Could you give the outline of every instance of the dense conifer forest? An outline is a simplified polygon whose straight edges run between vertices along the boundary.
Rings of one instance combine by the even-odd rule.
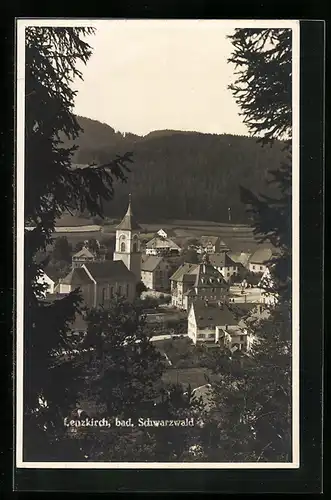
[[[229,209],[232,223],[245,223],[249,222],[245,206],[240,199],[240,185],[257,192],[270,193],[268,182],[268,171],[278,169],[283,158],[282,144],[278,142],[271,147],[258,144],[255,138],[241,136],[209,134],[166,130],[155,131],[143,137],[132,134],[121,134],[106,124],[78,116],[78,121],[84,132],[73,142],[79,147],[74,154],[73,161],[80,164],[92,162],[105,163],[128,150],[133,153],[133,161],[126,185],[120,182],[116,184],[114,200],[105,207],[105,215],[117,217],[125,212],[129,192],[132,193],[136,215],[147,222],[162,219],[208,220],[218,222],[229,222]]]

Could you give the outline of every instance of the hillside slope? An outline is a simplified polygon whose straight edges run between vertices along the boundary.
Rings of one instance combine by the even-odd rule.
[[[78,117],[84,132],[75,143],[80,147],[73,158],[76,163],[87,163],[91,161],[105,162],[126,151],[132,151],[134,161],[126,184],[116,184],[114,201],[106,206],[106,214],[110,216],[120,216],[127,206],[128,194],[132,192],[135,214],[144,221],[175,218],[180,219],[207,220],[225,222],[229,221],[229,207],[231,215],[231,222],[244,223],[249,220],[240,199],[238,186],[242,185],[259,192],[270,192],[267,182],[269,170],[277,169],[283,158],[281,144],[277,143],[272,147],[262,147],[252,138],[241,136],[207,134],[166,130],[153,132],[144,137],[128,134],[117,133],[109,126],[96,121]]]

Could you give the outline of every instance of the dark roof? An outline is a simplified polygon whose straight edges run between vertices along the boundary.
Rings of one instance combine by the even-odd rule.
[[[199,264],[185,263],[184,263],[177,269],[171,277],[170,279],[174,281],[182,281],[184,280],[184,276],[188,274],[190,270],[191,270],[195,269],[198,265]]]
[[[86,272],[84,268],[80,267],[79,267],[72,269],[68,275],[60,281],[61,284],[76,285],[80,285],[89,284],[93,283],[93,282]]]
[[[215,326],[238,325],[238,320],[230,309],[227,305],[223,305],[223,308],[217,304],[213,303],[209,303],[208,305],[203,301],[197,301],[192,304],[198,328],[204,328],[210,326]]]
[[[204,287],[208,286],[212,288],[217,287],[224,287],[224,286],[228,287],[221,272],[216,269],[212,264],[207,261],[199,264],[197,268],[193,270],[191,274],[196,274],[195,287]]]
[[[269,248],[259,248],[252,254],[249,260],[250,263],[264,264],[268,262],[273,256],[273,251]]]
[[[141,230],[141,226],[137,223],[132,213],[131,202],[130,200],[129,203],[127,211],[124,217],[121,222],[116,228],[116,229],[129,230]]]
[[[157,267],[163,259],[162,258],[157,256],[149,255],[146,260],[142,263],[141,269],[142,271],[146,271],[153,272]]]
[[[209,257],[210,261],[213,266],[220,267],[227,267],[234,266],[238,265],[225,253],[224,252],[220,253],[210,254]]]
[[[115,261],[93,262],[84,264],[84,266],[95,280],[96,281],[103,281],[121,279],[131,281],[135,281],[135,276],[125,265],[123,261],[119,260]]]
[[[46,275],[52,280],[55,282],[53,283],[57,282],[58,278],[58,275],[56,270],[51,266],[47,265],[43,270]]]

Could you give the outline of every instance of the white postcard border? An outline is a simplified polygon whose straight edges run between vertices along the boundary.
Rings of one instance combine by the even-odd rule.
[[[51,469],[240,469],[295,469],[300,467],[299,438],[299,368],[300,285],[300,264],[299,260],[300,238],[299,223],[300,225],[299,171],[300,167],[299,150],[300,63],[299,20],[160,20],[76,19],[28,19],[16,19],[17,47],[17,82],[16,93],[17,113],[16,130],[17,134],[16,169],[16,254],[17,258],[16,269],[17,282],[16,289],[16,468]],[[292,317],[293,348],[292,357],[292,444],[293,460],[289,463],[200,463],[196,462],[178,463],[139,463],[61,462],[23,462],[23,364],[24,352],[23,345],[24,305],[23,275],[24,263],[24,184],[25,120],[25,27],[30,26],[73,26],[98,27],[109,22],[156,23],[204,23],[206,27],[217,23],[230,29],[241,28],[287,28],[292,29],[292,114],[293,123],[292,178]]]

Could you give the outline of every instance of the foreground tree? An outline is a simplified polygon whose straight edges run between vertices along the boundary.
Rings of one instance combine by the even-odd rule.
[[[81,364],[82,382],[79,392],[80,405],[85,408],[90,417],[100,420],[105,419],[110,423],[110,427],[98,428],[88,428],[68,429],[68,434],[79,449],[84,450],[84,459],[91,461],[145,461],[180,460],[187,454],[190,446],[195,440],[196,431],[193,425],[179,428],[172,426],[168,428],[148,425],[140,425],[141,421],[194,418],[198,407],[198,402],[192,402],[191,394],[184,394],[180,386],[166,386],[160,379],[166,367],[154,344],[149,341],[149,336],[140,300],[133,304],[116,295],[107,308],[95,308],[87,314],[88,331],[81,347],[87,350],[76,357],[76,362]],[[66,460],[70,460],[70,456],[66,455]]]
[[[113,183],[115,179],[125,181],[131,154],[127,154],[106,164],[82,169],[72,167],[71,159],[76,147],[62,148],[62,139],[67,138],[74,142],[81,130],[72,112],[75,94],[71,87],[76,78],[82,78],[82,73],[77,68],[77,64],[86,64],[91,54],[91,48],[84,40],[85,36],[93,34],[93,30],[86,28],[28,27],[26,34],[25,170],[25,225],[36,228],[25,233],[24,320],[24,459],[29,460],[50,460],[57,455],[58,447],[65,447],[63,423],[64,407],[75,404],[74,363],[55,364],[54,353],[71,347],[67,333],[81,303],[79,293],[75,292],[49,306],[40,300],[42,287],[36,282],[44,263],[37,263],[35,257],[38,251],[46,249],[46,245],[51,243],[55,221],[65,211],[76,210],[82,212],[86,209],[92,216],[103,216],[103,202],[113,198]]]
[[[214,370],[222,375],[222,381],[214,387],[215,400],[221,412],[221,417],[216,420],[212,419],[204,429],[205,451],[209,459],[220,457],[228,461],[252,461],[285,462],[291,460],[291,167],[291,148],[292,106],[291,83],[292,72],[291,30],[238,29],[230,38],[234,48],[230,61],[236,65],[236,81],[230,88],[241,109],[244,120],[251,133],[263,145],[272,146],[276,139],[282,139],[288,160],[276,171],[270,172],[271,180],[278,194],[274,198],[255,194],[242,188],[242,198],[253,218],[254,233],[261,241],[269,241],[277,248],[277,256],[270,262],[272,278],[267,291],[278,296],[277,306],[270,310],[270,317],[255,327],[256,342],[249,358],[240,358],[240,354],[228,352],[214,359]]]

